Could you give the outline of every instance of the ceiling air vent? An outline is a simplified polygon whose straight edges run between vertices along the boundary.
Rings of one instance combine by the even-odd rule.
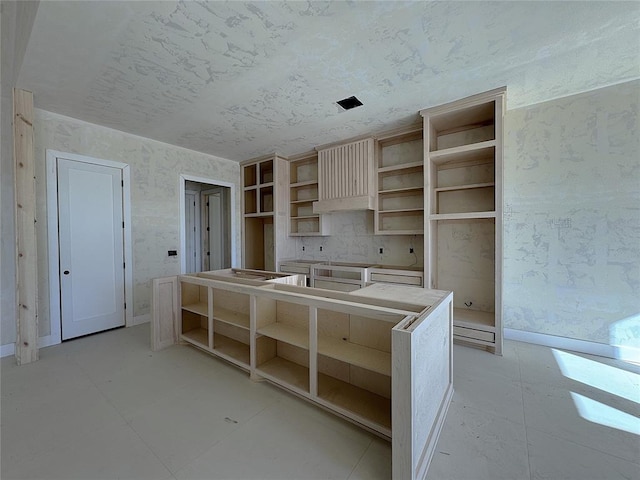
[[[354,109],[352,108],[358,107],[363,105],[363,103],[354,96],[352,96],[335,102],[345,110]]]

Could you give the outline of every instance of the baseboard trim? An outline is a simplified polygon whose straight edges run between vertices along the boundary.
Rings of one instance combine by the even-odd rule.
[[[151,318],[149,314],[142,314],[144,315],[135,316],[133,317],[131,325],[127,325],[129,326],[133,326],[140,325],[145,323],[149,323]]]
[[[549,347],[556,348],[621,360],[634,363],[640,363],[640,349],[630,347],[613,345],[545,334],[514,329],[505,328],[503,333],[505,339],[540,345]]]
[[[11,356],[15,354],[15,343],[11,343],[0,346],[0,358]]]

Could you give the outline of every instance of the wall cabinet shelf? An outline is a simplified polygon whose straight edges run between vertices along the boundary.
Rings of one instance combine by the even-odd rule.
[[[318,168],[318,156],[316,151],[288,159],[290,163],[289,206],[289,236],[320,236],[329,234],[329,219],[324,215],[314,212],[313,205],[319,199]]]
[[[426,199],[428,217],[425,221],[425,268],[429,287],[454,291],[454,340],[484,346],[498,354],[502,351],[502,163],[504,100],[505,90],[499,89],[445,105],[423,110],[426,166],[425,183],[429,190]]]
[[[424,209],[423,148],[422,127],[411,129],[393,136],[378,140],[377,189],[374,229],[376,234],[390,234],[401,235],[422,234],[424,227]]]

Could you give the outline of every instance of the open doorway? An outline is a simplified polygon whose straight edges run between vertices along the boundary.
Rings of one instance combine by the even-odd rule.
[[[232,267],[234,247],[232,239],[234,212],[232,199],[233,195],[233,185],[225,184],[217,181],[181,175],[181,273],[191,273],[228,268]]]

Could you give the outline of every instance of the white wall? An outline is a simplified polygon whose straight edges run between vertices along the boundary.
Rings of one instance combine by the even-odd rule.
[[[45,150],[50,149],[127,163],[131,169],[131,209],[132,219],[134,316],[148,314],[150,307],[150,282],[152,278],[180,273],[179,257],[168,257],[167,249],[179,249],[180,227],[179,218],[179,174],[185,174],[203,177],[239,185],[239,163],[192,151],[95,125],[42,110],[35,109],[35,141],[37,216],[40,220],[37,225],[39,284],[39,308],[40,336],[49,334],[48,261],[47,247]],[[235,238],[236,248],[240,251],[240,232],[236,232]],[[236,202],[240,202],[238,187]],[[239,208],[236,221],[239,226]]]
[[[504,327],[608,344],[640,348],[640,134],[638,120],[640,92],[640,81],[635,81],[506,112],[505,146]]]

